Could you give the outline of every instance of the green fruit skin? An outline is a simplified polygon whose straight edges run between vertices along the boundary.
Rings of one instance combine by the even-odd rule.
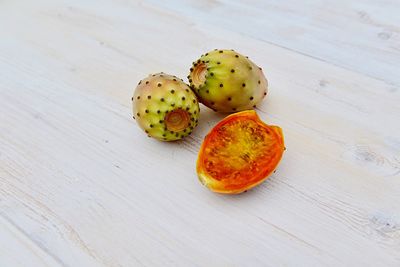
[[[174,76],[163,73],[151,74],[146,78],[140,81],[135,90],[132,99],[133,113],[133,117],[141,128],[146,132],[149,137],[153,137],[162,141],[173,141],[181,139],[190,134],[197,125],[200,111],[196,95],[192,91],[189,86],[180,79]],[[177,109],[182,109],[188,112],[190,121],[187,127],[178,132],[168,130],[164,120],[167,113]]]
[[[268,82],[263,73],[262,69],[246,57],[232,50],[218,50],[216,49],[201,56],[193,65],[188,76],[191,87],[198,97],[200,102],[212,109],[219,112],[229,113],[251,109],[261,102],[263,98],[267,95],[268,89]],[[206,74],[206,79],[205,83],[196,86],[193,76],[196,68],[201,64],[205,64],[207,68]]]

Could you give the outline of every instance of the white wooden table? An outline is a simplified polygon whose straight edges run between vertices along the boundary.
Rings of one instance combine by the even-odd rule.
[[[231,0],[186,1],[74,0],[57,1],[1,0],[0,8],[0,266],[323,266],[400,266],[400,2],[396,0],[279,1]],[[199,183],[195,171],[197,153],[205,134],[223,117],[202,106],[200,124],[191,137],[176,143],[162,143],[146,137],[131,118],[131,96],[137,81],[150,73],[162,71],[186,78],[192,61],[205,52],[215,48],[232,48],[246,55],[263,68],[270,82],[270,94],[257,111],[265,122],[282,126],[285,135],[287,150],[277,172],[262,185],[242,195],[225,196],[212,193]]]

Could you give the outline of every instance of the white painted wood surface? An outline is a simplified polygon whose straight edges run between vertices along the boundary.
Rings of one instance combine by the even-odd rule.
[[[1,0],[0,8],[0,266],[400,266],[400,4],[398,0],[326,1],[219,1],[135,1],[121,0],[57,1]],[[191,62],[201,54],[213,48],[232,48],[247,55],[263,68],[270,82],[270,94],[257,111],[266,122],[282,126],[288,147],[278,171],[262,185],[242,195],[224,196],[212,193],[198,183],[195,171],[195,162],[202,139],[211,127],[223,117],[202,106],[200,125],[189,139],[174,143],[161,143],[146,137],[131,118],[130,98],[137,81],[149,73],[163,71],[185,78]]]

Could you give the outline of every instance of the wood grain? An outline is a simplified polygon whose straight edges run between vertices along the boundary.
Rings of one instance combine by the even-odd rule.
[[[315,0],[305,6],[293,1],[170,1],[164,3],[156,1],[18,1],[0,1],[0,200],[0,266],[400,266],[400,88],[399,5],[397,1],[337,1],[331,5]],[[270,94],[256,110],[264,121],[282,126],[285,135],[287,150],[278,171],[260,187],[238,196],[222,196],[210,192],[197,181],[195,165],[198,150],[205,135],[223,116],[202,106],[199,126],[188,139],[173,143],[162,143],[146,137],[131,118],[130,98],[137,82],[149,73],[162,71],[186,78],[190,63],[203,53],[217,47],[234,49],[247,55],[263,68],[270,83]]]

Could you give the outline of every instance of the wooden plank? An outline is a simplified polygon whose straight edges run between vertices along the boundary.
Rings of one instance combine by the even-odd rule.
[[[300,4],[297,0],[283,1],[276,0],[270,1],[198,1],[194,0],[188,1],[173,0],[165,2],[151,1],[153,5],[163,9],[172,10],[183,17],[191,19],[194,24],[199,25],[210,24],[212,32],[214,28],[222,28],[272,44],[351,70],[362,73],[396,86],[400,85],[399,67],[400,55],[400,2],[395,0],[381,1],[364,0],[360,1],[349,1],[345,0],[330,2],[315,0]]]
[[[11,222],[4,218],[0,216],[0,237],[2,241],[0,244],[0,266],[12,266],[16,267],[31,266],[33,267],[38,266],[62,266],[46,252],[41,250],[30,238],[26,236],[24,232],[14,226]]]
[[[39,3],[5,2],[0,10],[0,25],[4,38],[0,45],[0,194],[1,225],[7,225],[0,233],[11,241],[19,235],[38,252],[22,254],[36,264],[71,266],[265,266],[333,266],[352,265],[375,266],[397,266],[400,261],[400,173],[400,126],[397,122],[400,111],[398,86],[297,53],[247,36],[235,31],[197,22],[199,15],[194,18],[151,5],[127,1],[104,1],[95,3],[43,1]],[[277,173],[259,187],[240,196],[220,196],[209,192],[198,183],[194,170],[197,151],[205,134],[222,116],[202,107],[199,126],[190,138],[177,143],[161,143],[146,137],[131,119],[130,98],[136,82],[148,73],[162,71],[185,77],[191,61],[202,53],[214,47],[235,47],[264,68],[271,85],[269,97],[257,108],[260,115],[265,121],[283,126],[288,149]],[[15,251],[5,250],[5,263],[18,264]],[[4,31],[11,22],[13,31]]]

